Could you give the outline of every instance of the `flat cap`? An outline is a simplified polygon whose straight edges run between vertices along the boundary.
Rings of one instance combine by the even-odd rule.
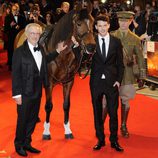
[[[132,19],[135,13],[130,11],[120,11],[118,12],[117,13],[117,17],[121,19]]]

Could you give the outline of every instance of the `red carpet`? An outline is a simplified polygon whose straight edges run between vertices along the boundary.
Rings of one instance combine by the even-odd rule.
[[[40,113],[40,117],[42,122],[38,124],[35,130],[33,137],[33,146],[34,146],[42,150],[41,154],[37,155],[33,154],[29,154],[28,158],[96,158],[145,158],[158,157],[158,127],[157,123],[158,117],[158,101],[142,95],[137,95],[135,100],[131,101],[131,109],[129,118],[128,123],[130,134],[130,139],[121,138],[119,130],[119,142],[125,149],[124,153],[118,153],[110,147],[109,139],[108,120],[107,120],[105,125],[106,141],[106,146],[99,151],[93,151],[92,148],[97,141],[95,135],[93,120],[93,115],[90,95],[89,88],[89,76],[84,80],[80,80],[78,76],[75,79],[75,83],[72,91],[71,104],[70,118],[71,124],[71,128],[75,137],[73,140],[64,140],[63,118],[62,101],[63,103],[62,93],[62,89],[60,85],[56,86],[53,93],[54,108],[51,117],[51,128],[52,140],[48,141],[43,141],[42,138],[43,127],[43,123],[45,119],[45,114],[44,109],[45,99],[44,95],[43,95]],[[7,158],[20,158],[15,152],[13,143],[14,139],[16,122],[16,106],[14,102],[11,97],[11,77],[10,73],[6,70],[4,62],[3,65],[3,71],[0,71],[0,139],[0,157]],[[119,125],[120,123],[120,108],[119,110]],[[0,55],[1,58],[1,52]]]

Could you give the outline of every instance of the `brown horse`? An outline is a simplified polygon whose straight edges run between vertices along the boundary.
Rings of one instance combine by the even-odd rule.
[[[72,130],[71,132],[70,125],[69,117],[70,103],[70,94],[74,81],[75,74],[76,74],[80,66],[81,60],[83,56],[83,52],[94,52],[95,46],[95,41],[93,35],[92,29],[90,29],[89,24],[89,18],[88,20],[89,15],[85,16],[86,9],[81,9],[79,10],[72,10],[61,19],[59,21],[56,25],[55,28],[51,29],[46,35],[41,36],[40,44],[43,45],[46,55],[47,55],[55,50],[56,46],[60,41],[64,41],[65,43],[68,47],[63,51],[59,54],[55,60],[48,63],[48,73],[50,85],[45,91],[46,93],[46,103],[45,107],[46,113],[46,121],[44,125],[43,139],[47,140],[51,139],[49,128],[50,128],[50,114],[52,110],[53,106],[52,101],[52,91],[55,85],[60,83],[63,87],[63,93],[64,101],[63,105],[64,113],[64,120],[65,138],[68,139],[72,139],[73,137]],[[71,40],[72,34],[80,44],[80,51],[74,52],[73,51],[72,46],[73,48],[73,43]]]

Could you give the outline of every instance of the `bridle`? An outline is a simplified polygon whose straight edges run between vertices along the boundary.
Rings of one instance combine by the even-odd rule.
[[[81,58],[80,58],[77,70],[81,79],[85,79],[89,73],[91,67],[91,63],[93,55],[94,55],[95,51],[91,52],[88,52],[85,44],[83,38],[84,40],[84,38],[87,34],[92,33],[89,28],[88,31],[82,34],[79,34],[78,30],[77,32],[77,26],[74,30],[76,33],[76,39],[79,41],[81,49],[81,53],[79,54],[81,54]],[[85,74],[84,73],[84,77],[81,73],[81,69],[82,65],[87,65],[87,70]],[[85,60],[84,61],[84,56],[87,56],[87,59]]]
[[[79,70],[78,72],[81,79],[85,79],[89,73],[91,67],[93,55],[94,55],[96,50],[95,50],[92,52],[88,52],[84,43],[85,42],[82,42],[81,47],[82,54],[81,52],[82,56],[82,58],[80,63]],[[81,73],[82,64],[83,65],[85,65],[86,71],[85,69],[86,72],[83,76]],[[83,58],[86,57],[86,59]]]

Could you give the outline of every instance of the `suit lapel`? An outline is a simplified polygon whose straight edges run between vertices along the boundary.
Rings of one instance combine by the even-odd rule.
[[[16,23],[17,23],[15,19],[13,14],[11,14],[12,18],[12,20]]]
[[[25,41],[26,43],[26,52],[31,60],[32,60],[35,65],[35,66],[39,73],[39,70],[37,66],[36,62],[32,54],[30,49],[29,48],[27,41]],[[42,65],[41,64],[41,66],[42,66]]]
[[[112,43],[111,36],[110,34],[109,41],[109,48],[107,54],[105,62],[107,60],[111,52]]]
[[[44,53],[42,48],[40,48],[42,56],[41,66],[40,69],[40,74],[42,71],[43,66],[44,62]]]

